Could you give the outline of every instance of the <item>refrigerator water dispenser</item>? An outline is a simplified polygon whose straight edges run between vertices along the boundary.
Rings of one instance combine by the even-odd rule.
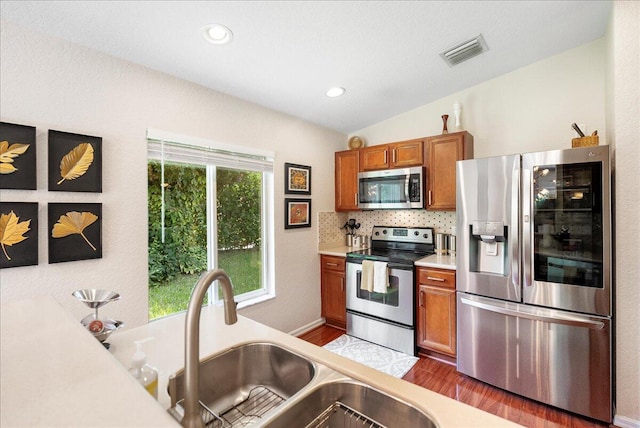
[[[507,227],[503,222],[493,221],[474,221],[470,226],[471,231],[470,236],[471,242],[469,246],[470,270],[475,272],[495,274],[504,276],[507,271],[507,265],[508,261],[507,252]]]

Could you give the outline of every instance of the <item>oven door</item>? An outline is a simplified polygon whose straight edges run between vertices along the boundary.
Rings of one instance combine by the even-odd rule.
[[[362,265],[356,262],[346,262],[346,310],[352,311],[401,324],[410,327],[414,327],[414,277],[413,268],[406,270],[393,267],[389,269],[389,287],[387,293],[369,292],[360,288],[361,283]]]

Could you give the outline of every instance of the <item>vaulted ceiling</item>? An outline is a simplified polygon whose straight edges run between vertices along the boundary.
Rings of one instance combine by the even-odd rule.
[[[600,38],[605,33],[611,9],[611,1],[219,1],[25,1],[1,0],[0,18],[34,30],[61,38],[345,133],[352,132],[545,58]],[[454,67],[446,64],[439,53],[480,34],[484,37],[489,50]],[[233,31],[233,40],[225,45],[215,45],[204,40],[202,28],[211,23],[223,24]],[[345,87],[346,93],[342,97],[328,98],[324,93],[334,86]]]

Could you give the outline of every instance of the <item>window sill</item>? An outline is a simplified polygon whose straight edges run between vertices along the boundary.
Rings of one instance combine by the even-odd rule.
[[[241,301],[237,303],[237,309],[241,309],[255,305],[276,298],[275,293],[268,293],[256,297]]]
[[[237,302],[236,306],[238,310],[258,304],[276,298],[275,293],[266,293],[258,296],[241,301]],[[149,320],[150,323],[158,320],[186,313],[186,310],[182,310],[174,313],[165,315],[160,317]],[[212,305],[219,306],[223,306],[223,301],[216,302]],[[204,308],[208,305],[203,305]]]

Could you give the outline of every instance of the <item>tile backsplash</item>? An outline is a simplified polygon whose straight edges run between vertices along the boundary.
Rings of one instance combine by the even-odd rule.
[[[454,233],[456,220],[455,212],[438,212],[422,210],[376,210],[372,211],[359,211],[346,213],[328,212],[318,212],[318,244],[345,242],[346,231],[341,227],[352,218],[362,225],[357,231],[358,234],[371,234],[373,226],[394,226],[417,227],[433,227],[436,233]]]

